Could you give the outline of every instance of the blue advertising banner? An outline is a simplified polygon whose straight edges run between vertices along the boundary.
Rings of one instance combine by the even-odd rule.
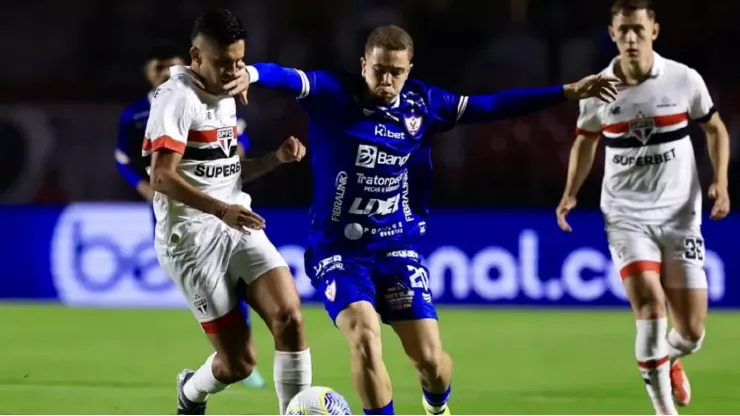
[[[430,284],[436,303],[466,305],[578,306],[583,307],[625,305],[626,300],[620,277],[611,264],[601,217],[598,213],[574,213],[571,219],[574,233],[566,234],[558,230],[553,213],[530,211],[436,211],[428,221],[427,234],[420,248],[430,273]],[[56,300],[72,306],[121,307],[186,307],[174,285],[159,268],[152,243],[151,210],[145,203],[125,204],[75,204],[64,207],[0,207],[0,299]],[[706,221],[703,230],[706,242],[706,263],[710,300],[713,307],[740,307],[740,285],[734,277],[740,273],[740,254],[732,241],[740,232],[740,217],[732,217],[718,223]],[[268,234],[293,270],[299,292],[305,301],[319,300],[305,274],[303,256],[308,227],[307,212],[299,210],[258,210],[268,221]]]

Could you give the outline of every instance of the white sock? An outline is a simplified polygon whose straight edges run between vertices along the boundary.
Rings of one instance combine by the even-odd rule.
[[[697,352],[702,346],[705,334],[704,332],[698,341],[695,342],[684,339],[673,327],[667,336],[667,340],[669,351],[669,355],[672,360]]]
[[[670,376],[670,359],[668,355],[668,344],[666,339],[667,323],[667,318],[658,319],[637,319],[636,324],[637,332],[635,346],[635,354],[641,374],[645,381],[647,392],[658,415],[677,414],[673,400]]]
[[[310,349],[298,352],[289,352],[275,351],[273,375],[275,389],[278,399],[281,415],[285,414],[289,402],[295,395],[311,386],[312,378],[312,369]]]
[[[229,386],[217,380],[213,374],[212,365],[216,353],[212,353],[204,363],[183,386],[183,392],[186,398],[194,402],[202,403],[206,401],[209,395],[222,391]]]

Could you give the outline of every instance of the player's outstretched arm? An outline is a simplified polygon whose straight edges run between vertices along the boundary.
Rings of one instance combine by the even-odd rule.
[[[457,123],[470,123],[485,122],[517,117],[529,114],[569,100],[576,100],[588,98],[595,98],[607,102],[613,101],[618,94],[615,85],[619,81],[617,78],[603,75],[590,75],[575,83],[543,88],[515,89],[503,91],[495,94],[471,96],[460,96],[457,108]]]
[[[281,146],[276,151],[268,153],[260,158],[242,159],[243,173],[242,179],[246,182],[252,181],[275,169],[279,165],[287,163],[300,162],[306,153],[306,148],[299,140],[291,136],[283,142]]]
[[[277,64],[271,63],[257,63],[245,67],[249,83],[262,87],[282,91],[298,99],[302,99],[306,97],[330,93],[338,86],[337,82],[329,73],[322,71],[304,71],[299,69],[283,67]]]

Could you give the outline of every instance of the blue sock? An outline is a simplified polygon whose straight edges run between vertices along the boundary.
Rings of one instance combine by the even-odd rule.
[[[442,407],[446,405],[449,399],[451,392],[451,384],[444,393],[433,393],[429,392],[424,389],[422,389],[425,398],[429,405],[436,407]]]
[[[363,409],[363,411],[365,415],[394,415],[393,401],[391,400],[388,404],[378,409]]]
[[[250,317],[249,308],[246,302],[244,301],[239,301],[240,306],[245,322],[247,326],[251,326],[251,322]]]

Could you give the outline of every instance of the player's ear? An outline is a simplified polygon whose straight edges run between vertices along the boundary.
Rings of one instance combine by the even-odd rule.
[[[660,30],[660,24],[656,22],[655,22],[653,26],[653,31],[652,40],[655,41],[658,37]]]
[[[612,25],[608,26],[608,31],[610,39],[615,43],[617,42],[616,38],[616,34],[614,29]]]
[[[364,57],[361,57],[360,59],[361,69],[361,73],[364,78],[365,75],[365,71],[366,61]]]
[[[200,52],[198,48],[192,45],[189,51],[191,59],[191,62],[196,62],[199,64],[201,63],[201,59]]]
[[[414,64],[412,63],[410,65],[409,63],[407,74],[408,76],[412,70],[414,66]]]

